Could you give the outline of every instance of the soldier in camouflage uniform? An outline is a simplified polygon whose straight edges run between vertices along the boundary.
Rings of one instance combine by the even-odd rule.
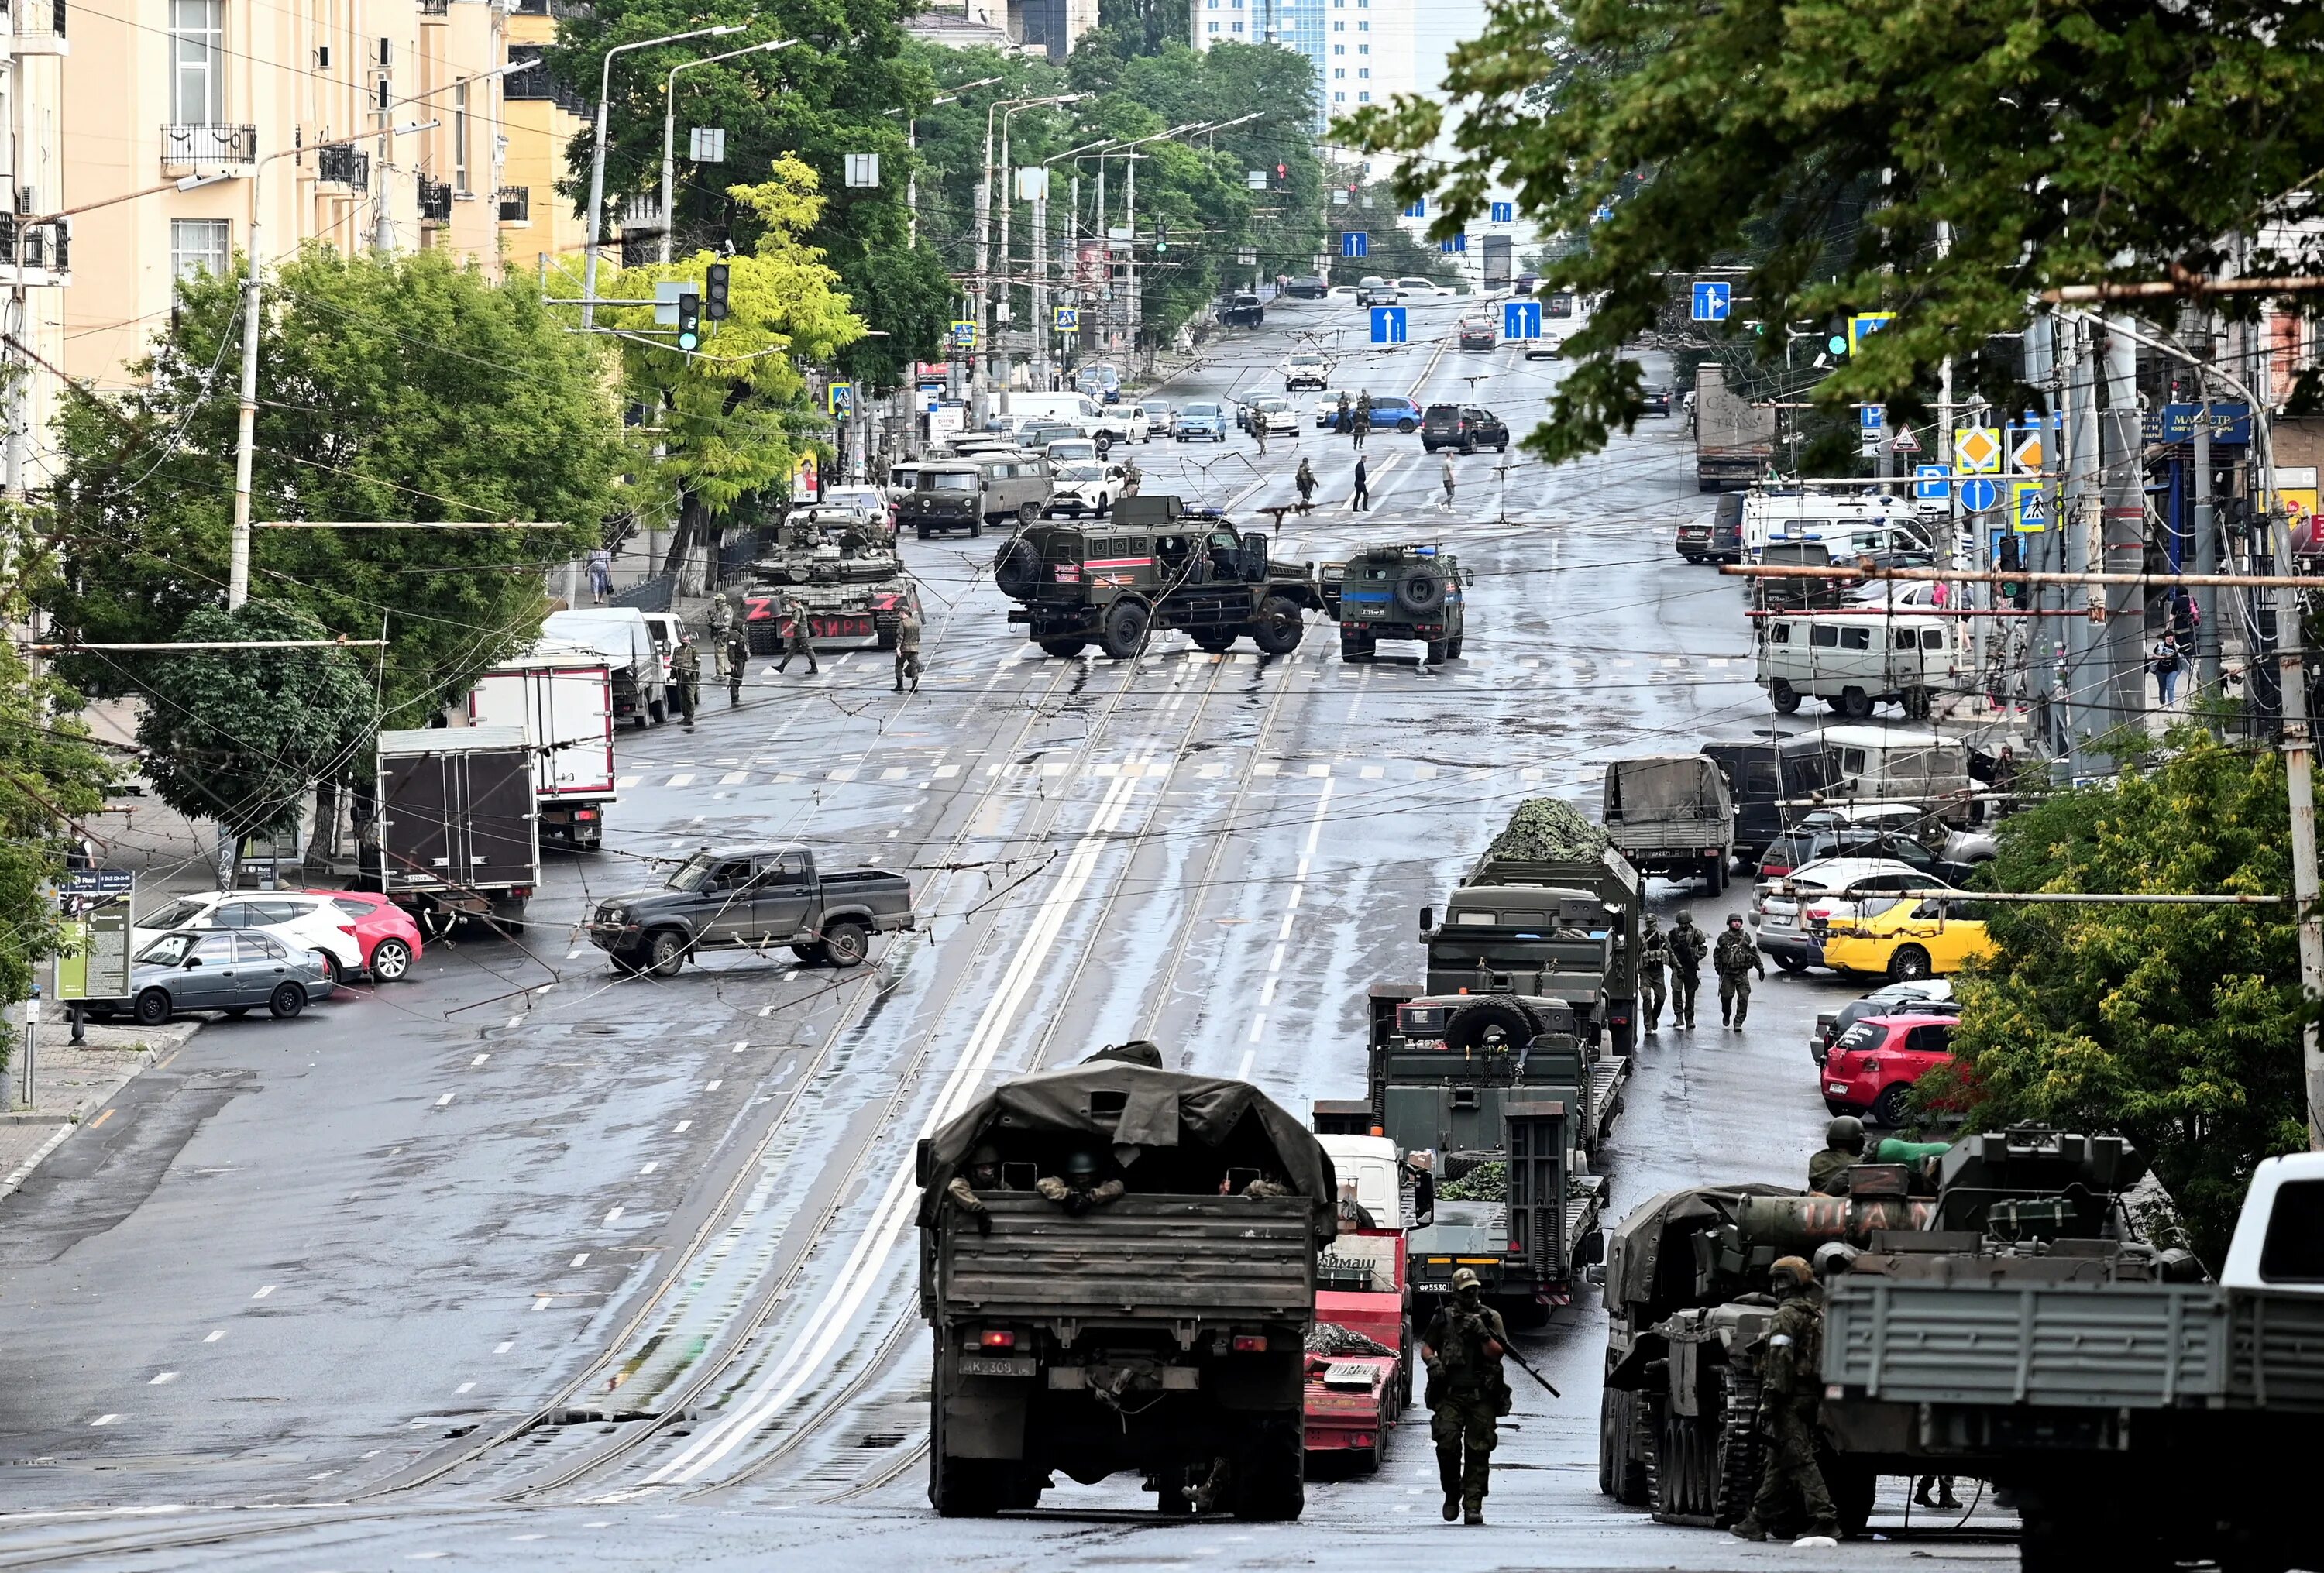
[[[1811,1157],[1808,1166],[1808,1190],[1814,1194],[1844,1195],[1849,1192],[1848,1170],[1862,1162],[1868,1137],[1862,1120],[1853,1116],[1839,1116],[1828,1124],[1826,1147]]]
[[[1765,965],[1738,914],[1729,914],[1727,928],[1717,943],[1711,961],[1720,982],[1719,995],[1723,1023],[1740,1032],[1748,1013],[1753,972],[1765,978]]]
[[[1497,1440],[1497,1420],[1513,1406],[1500,1363],[1508,1335],[1500,1315],[1482,1303],[1480,1282],[1473,1271],[1463,1266],[1452,1277],[1454,1298],[1433,1318],[1422,1339],[1421,1353],[1429,1371],[1427,1394],[1444,1498],[1442,1514],[1447,1522],[1464,1515],[1467,1524],[1482,1525],[1482,1504],[1489,1486],[1490,1455]]]
[[[809,676],[819,674],[819,665],[809,631],[807,608],[795,598],[785,597],[777,604],[776,614],[779,623],[786,621],[784,653],[774,667],[777,673],[783,673],[793,657],[804,656],[807,663]]]
[[[1710,948],[1702,932],[1693,925],[1690,910],[1681,910],[1677,915],[1675,927],[1669,937],[1671,1001],[1674,1026],[1693,1026],[1700,967]]]
[[[921,625],[918,615],[907,605],[897,625],[895,649],[895,693],[904,693],[908,680],[912,692],[916,693],[921,674],[920,650]]]
[[[1766,1449],[1762,1480],[1749,1513],[1730,1532],[1749,1541],[1768,1539],[1765,1522],[1787,1505],[1787,1496],[1795,1492],[1811,1522],[1807,1538],[1839,1539],[1838,1514],[1816,1458],[1817,1410],[1821,1390],[1822,1305],[1812,1268],[1800,1256],[1784,1256],[1772,1265],[1771,1281],[1779,1303],[1760,1362],[1762,1389],[1759,1421]]]
[[[1670,946],[1651,913],[1645,919],[1639,970],[1639,987],[1643,1015],[1643,1032],[1655,1034],[1666,996],[1665,972],[1672,962]]]

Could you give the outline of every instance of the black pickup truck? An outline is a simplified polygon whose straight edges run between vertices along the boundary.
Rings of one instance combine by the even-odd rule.
[[[908,878],[876,869],[819,874],[811,852],[794,847],[702,850],[674,872],[661,888],[614,896],[598,903],[588,925],[591,941],[608,952],[617,969],[672,977],[696,952],[719,949],[769,950],[786,943],[805,962],[852,967],[867,960],[873,934],[912,929],[916,923]]]

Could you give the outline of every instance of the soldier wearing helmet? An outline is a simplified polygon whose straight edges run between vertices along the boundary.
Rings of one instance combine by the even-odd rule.
[[[1810,1158],[1807,1174],[1808,1189],[1814,1193],[1827,1195],[1847,1195],[1849,1190],[1848,1171],[1863,1161],[1868,1136],[1862,1121],[1854,1116],[1838,1116],[1828,1124],[1825,1148]]]
[[[1490,1456],[1497,1439],[1497,1422],[1514,1404],[1500,1364],[1508,1338],[1500,1314],[1483,1304],[1480,1279],[1471,1268],[1462,1267],[1452,1277],[1452,1300],[1435,1314],[1423,1337],[1420,1352],[1430,1374],[1426,1400],[1434,1412],[1431,1428],[1437,1451],[1446,1522],[1464,1516],[1468,1524],[1482,1525],[1482,1503],[1489,1491]]]
[[[1101,1164],[1096,1154],[1085,1148],[1074,1151],[1067,1158],[1064,1178],[1047,1176],[1037,1180],[1035,1189],[1044,1197],[1061,1205],[1069,1216],[1078,1217],[1093,1209],[1110,1204],[1124,1194],[1125,1187],[1120,1178],[1099,1179]]]
[[[980,1234],[989,1235],[992,1228],[991,1213],[978,1192],[1010,1190],[1002,1173],[999,1151],[991,1143],[980,1145],[971,1154],[965,1173],[956,1173],[946,1185],[946,1195],[951,1201],[972,1217]]]
[[[1731,1529],[1735,1536],[1750,1541],[1766,1541],[1766,1522],[1783,1512],[1795,1495],[1811,1522],[1803,1541],[1821,1538],[1828,1543],[1839,1538],[1838,1514],[1816,1458],[1817,1410],[1821,1392],[1822,1302],[1814,1270],[1805,1259],[1795,1256],[1779,1258],[1771,1266],[1771,1285],[1779,1303],[1760,1357],[1761,1395],[1760,1427],[1766,1445],[1762,1481],[1748,1513]]]

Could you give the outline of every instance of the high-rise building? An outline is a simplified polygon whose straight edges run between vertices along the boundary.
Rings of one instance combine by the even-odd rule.
[[[1416,87],[1414,68],[1417,0],[1190,0],[1190,38],[1199,51],[1224,42],[1278,45],[1297,51],[1310,62],[1316,86],[1316,129],[1320,133],[1333,117]]]

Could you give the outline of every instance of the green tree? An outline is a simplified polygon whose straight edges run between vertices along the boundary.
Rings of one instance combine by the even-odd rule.
[[[294,823],[300,801],[318,783],[346,780],[378,728],[372,680],[351,650],[327,649],[175,651],[140,661],[139,685],[145,703],[136,735],[156,796],[183,815],[218,823],[222,882],[240,837]],[[277,603],[253,601],[234,612],[206,608],[192,612],[177,633],[179,642],[304,640],[329,638],[321,624],[301,610]]]
[[[2324,235],[2293,221],[2314,212],[2313,171],[2324,163],[2324,9],[2298,0],[2233,0],[2203,7],[2158,6],[2143,0],[1945,0],[1913,6],[1741,1],[1707,8],[1686,0],[1513,0],[1492,8],[1484,34],[1453,52],[1444,94],[1464,103],[1449,163],[1415,158],[1397,177],[1407,195],[1435,194],[1444,234],[1480,209],[1495,182],[1514,186],[1526,216],[1578,244],[1548,258],[1550,284],[1603,297],[1534,448],[1553,460],[1591,451],[1638,412],[1638,373],[1619,345],[1651,325],[1674,276],[1734,256],[1749,262],[1739,315],[1778,325],[1893,308],[1897,320],[1817,384],[1822,401],[1884,400],[1915,414],[1935,363],[1954,354],[1968,383],[2015,409],[2015,368],[1984,353],[1991,337],[2020,328],[2030,294],[2063,283],[2160,277],[2174,264],[2211,271],[2236,237],[2269,225],[2250,271],[2310,273]],[[1340,133],[1379,152],[1430,152],[1444,123],[1439,104],[1406,96],[1346,121]]]
[[[2141,1145],[2186,1215],[2200,1254],[2218,1264],[2252,1168],[2261,1157],[2305,1147],[2301,1066],[2301,1002],[2294,924],[2289,907],[1996,903],[1988,911],[1997,955],[1959,981],[1962,1021],[1952,1039],[1960,1075],[1930,1084],[1922,1100],[1967,1096],[1978,1128],[2030,1120],[2074,1129],[2119,1131]],[[2125,770],[2113,786],[2056,792],[2002,823],[1994,888],[2031,892],[2289,894],[2292,883],[2285,773],[2277,756],[2226,747],[2193,727],[2174,733],[2159,765]]]
[[[379,676],[383,726],[418,726],[438,706],[464,698],[476,674],[539,631],[547,570],[600,540],[626,448],[601,347],[551,317],[529,278],[504,288],[437,252],[347,260],[318,246],[281,267],[265,293],[254,446],[254,520],[559,521],[560,530],[255,530],[251,555],[253,595],[300,608],[333,633],[389,641]],[[60,574],[41,595],[59,630],[88,642],[171,639],[194,612],[224,604],[233,502],[240,310],[235,280],[203,274],[180,285],[178,308],[123,394],[69,390],[57,428],[62,466],[51,500]],[[115,695],[136,687],[134,669],[83,657],[69,664],[84,688]]]
[[[705,593],[718,522],[746,497],[784,491],[798,454],[830,423],[807,402],[803,365],[825,363],[866,333],[820,248],[806,244],[824,206],[814,170],[799,160],[776,160],[770,180],[732,189],[737,209],[751,214],[754,249],[723,258],[704,251],[670,264],[622,270],[600,285],[620,298],[647,299],[662,279],[703,282],[708,265],[723,261],[730,271],[730,317],[721,324],[706,321],[703,347],[689,356],[656,332],[651,308],[602,308],[599,322],[622,330],[624,388],[632,400],[651,412],[660,452],[651,469],[678,522],[669,557],[687,593]]]

